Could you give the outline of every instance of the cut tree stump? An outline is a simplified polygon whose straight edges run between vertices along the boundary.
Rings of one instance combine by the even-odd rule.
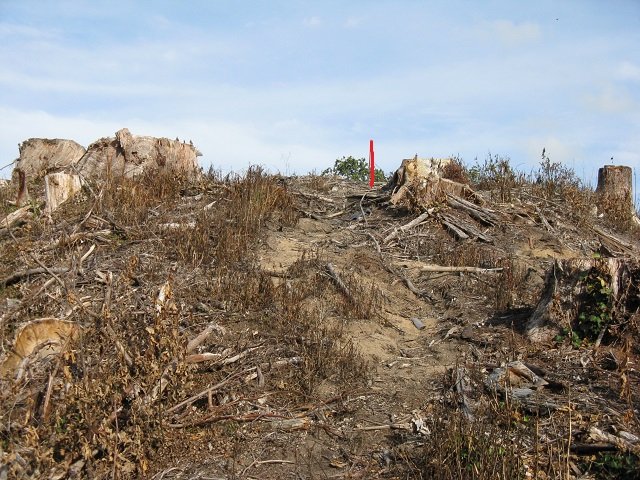
[[[590,275],[602,282],[602,288],[607,288],[609,292],[608,297],[609,312],[613,317],[612,322],[624,326],[625,321],[640,308],[639,286],[640,274],[640,261],[635,258],[606,258],[604,259],[574,259],[556,260],[546,277],[545,286],[538,303],[526,326],[526,334],[531,341],[538,342],[550,341],[557,335],[564,331],[572,331],[581,313],[590,311],[597,294],[588,291],[585,279]]]
[[[390,199],[391,204],[415,211],[425,211],[435,203],[445,201],[448,194],[459,198],[476,199],[477,195],[468,185],[456,182],[442,177],[445,166],[451,163],[452,159],[422,159],[417,156],[413,159],[405,159],[395,173],[392,179],[384,188],[392,191]]]
[[[61,172],[46,175],[44,180],[45,190],[45,209],[46,213],[50,214],[57,209],[59,205],[63,203],[80,191],[82,187],[81,179],[79,175],[74,175]]]
[[[627,166],[605,165],[598,170],[598,181],[596,190],[598,211],[613,220],[631,221],[640,225],[640,221],[636,215],[633,201],[632,188],[632,168]]]

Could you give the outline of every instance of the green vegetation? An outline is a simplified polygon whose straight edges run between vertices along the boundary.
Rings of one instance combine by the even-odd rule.
[[[599,454],[590,466],[590,471],[596,474],[596,478],[601,479],[610,479],[635,480],[640,479],[640,459],[636,455],[629,453],[625,453],[605,453]]]
[[[605,275],[599,272],[594,268],[581,278],[584,285],[585,294],[584,308],[578,315],[576,328],[577,332],[581,337],[595,340],[604,328],[610,323],[611,315],[612,291],[610,287],[610,279]]]
[[[357,159],[352,156],[344,157],[335,160],[334,167],[326,169],[322,172],[322,175],[335,175],[355,181],[368,181],[370,177],[370,173],[368,161],[364,158],[359,158]],[[375,169],[375,182],[385,182],[387,179],[383,170],[378,168],[379,169]]]

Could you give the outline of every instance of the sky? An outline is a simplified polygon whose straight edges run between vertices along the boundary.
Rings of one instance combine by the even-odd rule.
[[[598,167],[610,162],[640,168],[640,0],[437,1],[399,0],[386,1],[218,0],[109,0],[0,0],[0,169],[18,156],[18,143],[30,137],[70,138],[85,146],[126,126],[134,134],[191,140],[202,153],[201,166],[239,172],[254,164],[288,175],[322,171],[343,156],[367,157],[370,138],[375,142],[377,166],[388,172],[396,169],[403,158],[459,156],[468,164],[484,160],[489,153],[510,158],[513,165],[526,172],[538,166],[543,147],[551,160],[563,163],[594,184]],[[0,176],[9,177],[11,167],[0,170]]]

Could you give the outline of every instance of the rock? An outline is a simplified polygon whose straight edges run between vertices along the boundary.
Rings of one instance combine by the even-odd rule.
[[[57,139],[30,138],[19,145],[19,151],[20,155],[16,163],[14,170],[14,176],[17,176],[17,172],[23,171],[29,181],[44,177],[48,172],[52,171],[61,170],[78,161],[85,153],[85,149],[73,140]]]
[[[145,136],[136,136],[131,134],[128,129],[124,128],[116,132],[115,137],[109,137],[100,139],[89,146],[86,153],[79,161],[77,167],[79,173],[88,178],[98,178],[110,175],[132,177],[139,175],[148,170],[160,169],[179,173],[196,174],[198,170],[197,158],[200,154],[193,145],[174,140]]]

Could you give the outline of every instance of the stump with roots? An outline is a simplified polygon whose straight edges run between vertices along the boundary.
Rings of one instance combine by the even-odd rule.
[[[559,334],[575,331],[580,338],[587,338],[599,345],[607,331],[617,334],[627,333],[629,329],[638,330],[637,320],[640,315],[640,260],[633,258],[607,258],[605,259],[579,259],[557,260],[547,275],[544,289],[540,299],[526,326],[527,337],[534,342],[545,342],[550,341]]]

